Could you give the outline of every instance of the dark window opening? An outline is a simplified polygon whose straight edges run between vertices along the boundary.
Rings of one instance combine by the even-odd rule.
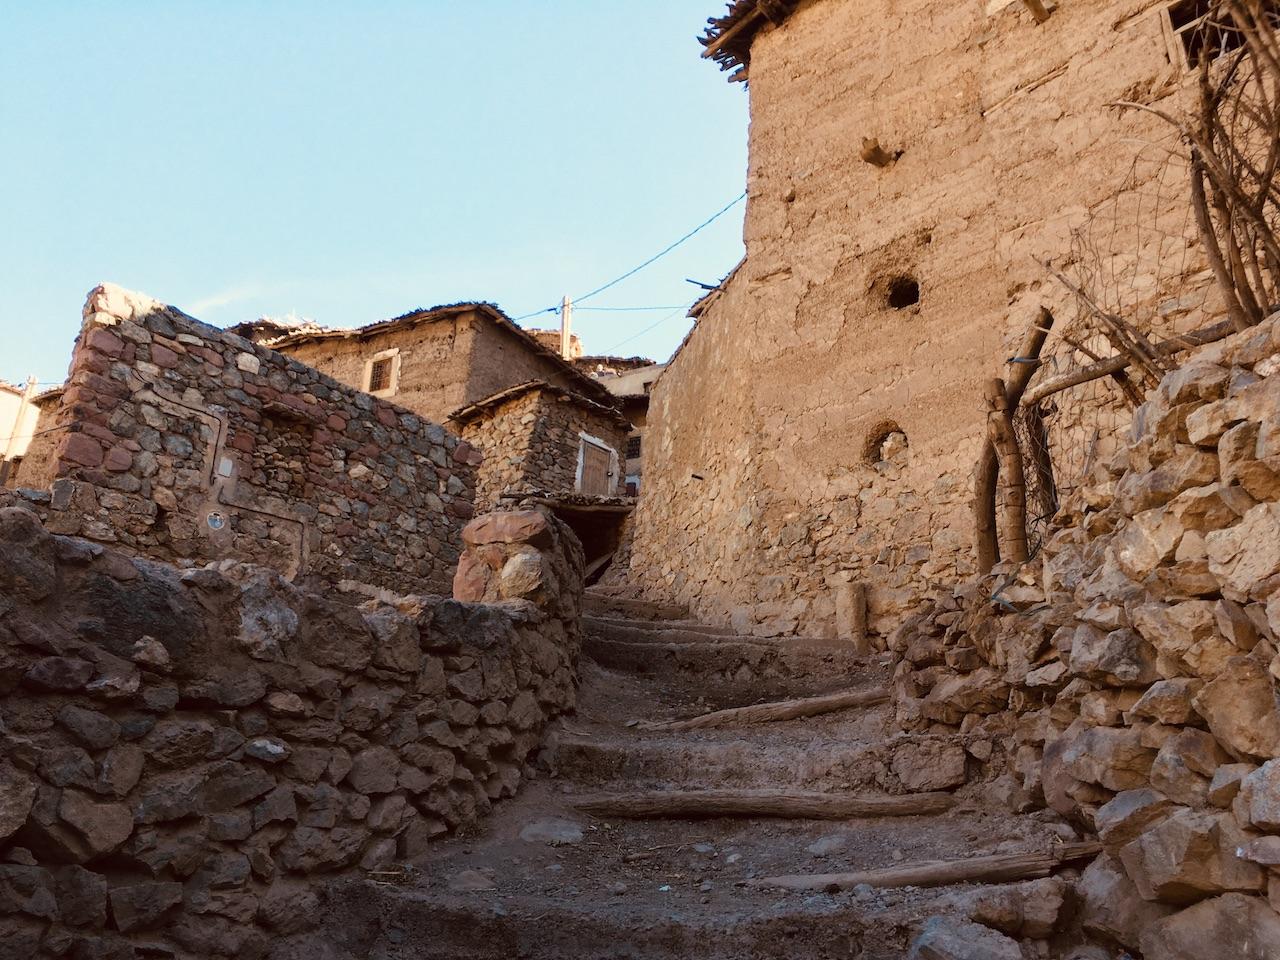
[[[626,459],[634,459],[641,456],[642,439],[639,435],[628,438],[626,448]]]
[[[904,309],[919,303],[920,299],[920,291],[918,281],[910,276],[902,276],[894,279],[889,283],[887,295],[888,305],[894,309]]]
[[[392,357],[376,360],[372,364],[370,370],[368,392],[376,392],[386,390],[391,386],[392,366]]]
[[[1167,8],[1171,29],[1182,49],[1188,67],[1197,67],[1207,59],[1210,63],[1225,54],[1241,48],[1245,42],[1244,34],[1237,28],[1230,14],[1218,0],[1179,0]],[[1280,3],[1273,0],[1263,3],[1264,14],[1274,27],[1280,28]]]

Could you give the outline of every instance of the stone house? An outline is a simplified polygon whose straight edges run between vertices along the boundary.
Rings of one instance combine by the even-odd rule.
[[[935,0],[737,0],[710,25],[707,51],[744,81],[751,111],[744,262],[694,309],[696,326],[653,389],[646,436],[645,488],[637,508],[630,576],[649,598],[691,603],[702,616],[761,633],[837,631],[837,597],[850,581],[869,583],[872,630],[887,632],[926,590],[973,572],[972,472],[985,431],[982,383],[999,374],[1042,305],[1064,317],[1075,305],[1042,264],[1070,257],[1073,232],[1125,190],[1140,190],[1151,167],[1134,162],[1147,143],[1157,152],[1172,143],[1168,126],[1148,112],[1113,108],[1118,100],[1174,109],[1194,86],[1195,44],[1185,28],[1190,4],[1150,0],[1058,4],[1042,22],[1019,0],[954,5]],[[1131,278],[1156,302],[1208,277],[1190,253],[1184,271]],[[1169,188],[1150,216],[1188,223],[1188,190]],[[1117,254],[1131,250],[1136,239],[1116,230]]]
[[[52,426],[62,389],[58,387],[38,392],[32,378],[21,388],[0,381],[0,486],[12,488],[26,483],[28,477],[42,477],[48,468],[48,444],[42,441]]]
[[[608,405],[610,393],[531,332],[517,326],[503,311],[488,303],[462,303],[413,311],[392,319],[352,329],[305,328],[297,332],[268,328],[252,338],[335,379],[377,397],[388,399],[439,423],[459,409],[531,380],[543,381]]]
[[[627,425],[610,390],[559,353],[560,331],[525,331],[492,304],[464,303],[411,312],[395,319],[349,330],[287,329],[263,323],[246,325],[273,349],[378,398],[389,399],[432,420],[463,424],[487,459],[479,480],[482,510],[497,504],[503,492],[612,497],[618,492]],[[580,341],[571,336],[570,356],[582,354]]]

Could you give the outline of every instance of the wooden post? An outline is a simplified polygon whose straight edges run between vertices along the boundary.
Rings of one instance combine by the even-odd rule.
[[[999,461],[995,444],[989,436],[984,441],[975,470],[974,495],[975,534],[978,569],[980,574],[987,574],[1000,559],[996,512],[996,501]],[[1034,374],[1039,368],[1039,357],[1054,322],[1053,314],[1042,305],[1021,346],[1006,388],[1007,405],[1010,411],[1016,410]]]
[[[872,652],[867,626],[867,588],[864,582],[839,583],[835,591],[837,632],[839,636],[850,640],[859,655],[868,655]]]
[[[1006,479],[1007,503],[1006,518],[1008,538],[1009,559],[1016,563],[1023,563],[1029,558],[1026,529],[1026,493],[1023,466],[1014,428],[1004,380],[998,377],[987,381],[986,394],[988,413],[988,435],[996,450],[1000,468]]]
[[[571,360],[572,299],[566,294],[562,301],[560,316],[561,325],[560,348],[561,357],[566,360]]]

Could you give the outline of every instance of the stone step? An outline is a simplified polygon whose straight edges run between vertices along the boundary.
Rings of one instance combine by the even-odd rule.
[[[424,859],[402,873],[339,881],[324,891],[315,929],[273,942],[273,956],[282,960],[380,958],[387,960],[683,960],[691,957],[726,960],[785,957],[789,960],[903,960],[922,917],[956,908],[947,905],[955,888],[794,893],[751,886],[752,879],[780,875],[884,868],[908,859],[949,859],[1008,848],[1043,849],[1053,843],[1049,825],[1030,819],[1017,820],[955,809],[934,822],[917,817],[824,821],[764,820],[648,821],[602,819],[581,815],[563,804],[566,798],[544,781],[532,784],[473,834],[446,838],[431,845]]]
[[[583,625],[589,631],[608,636],[611,631],[620,631],[627,634],[642,634],[658,636],[670,633],[691,633],[706,637],[727,636],[738,636],[732,627],[705,624],[693,619],[673,620],[641,620],[621,617],[586,615],[583,619]],[[626,639],[624,635],[619,634],[616,639]]]
[[[806,736],[803,728],[798,733],[722,730],[671,733],[647,732],[629,737],[562,734],[555,748],[554,763],[558,776],[587,793],[607,786],[623,790],[682,789],[789,789],[824,792],[873,789],[889,794],[933,792],[958,788],[967,781],[968,760],[962,741],[951,735],[903,735],[872,745],[829,736]]]
[[[589,635],[584,644],[584,653],[601,666],[648,676],[679,676],[698,679],[708,683],[748,683],[759,680],[789,678],[821,680],[853,679],[867,672],[870,665],[846,643],[836,640],[804,638],[781,638],[776,641],[734,638],[699,639],[682,642],[620,641]]]
[[[651,601],[605,595],[588,590],[583,594],[583,609],[586,614],[617,616],[650,621],[675,620],[687,620],[690,614],[687,606]]]

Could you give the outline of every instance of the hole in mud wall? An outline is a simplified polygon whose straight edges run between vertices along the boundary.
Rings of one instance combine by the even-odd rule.
[[[869,434],[864,449],[864,460],[868,465],[877,466],[883,464],[901,465],[905,463],[909,442],[906,434],[894,421],[881,421]]]
[[[920,290],[918,281],[913,277],[904,275],[891,279],[888,284],[886,297],[888,305],[892,308],[898,310],[905,309],[920,302]]]

